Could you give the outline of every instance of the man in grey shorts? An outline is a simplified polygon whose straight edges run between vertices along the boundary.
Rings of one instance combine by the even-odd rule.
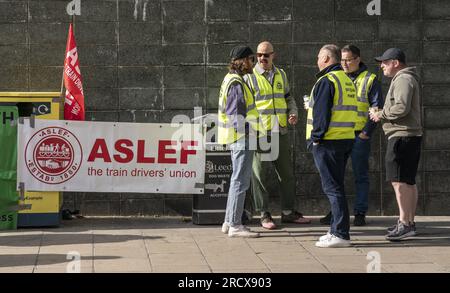
[[[391,182],[395,192],[400,214],[397,225],[389,229],[385,239],[393,241],[416,235],[414,219],[418,200],[418,193],[415,179],[419,161],[422,135],[421,112],[421,100],[419,80],[415,67],[407,67],[405,53],[397,48],[390,48],[381,56],[374,59],[381,63],[381,67],[385,76],[393,78],[383,107],[382,111],[370,110],[370,118],[375,122],[382,121],[385,134],[388,138],[385,161],[386,165],[386,180]]]

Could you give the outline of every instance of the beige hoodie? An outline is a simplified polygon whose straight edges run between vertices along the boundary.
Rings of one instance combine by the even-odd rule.
[[[414,67],[408,67],[399,71],[392,79],[389,90],[386,97],[384,106],[382,111],[378,112],[378,116],[382,119],[384,132],[388,138],[403,136],[422,136],[421,109],[421,100],[419,79]]]

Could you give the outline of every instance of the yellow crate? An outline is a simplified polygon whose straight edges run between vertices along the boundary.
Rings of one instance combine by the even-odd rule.
[[[58,213],[60,209],[60,206],[62,202],[61,198],[62,194],[59,192],[26,192],[24,196],[25,200],[24,201],[20,201],[20,205],[31,205],[31,209],[26,209],[19,211],[20,214],[41,213]]]
[[[49,119],[58,120],[63,118],[63,104],[64,100],[61,96],[59,92],[0,92],[0,103],[29,103],[33,104],[36,108],[36,119]]]

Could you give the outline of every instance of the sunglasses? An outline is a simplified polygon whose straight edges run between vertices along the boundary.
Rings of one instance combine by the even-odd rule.
[[[258,53],[256,54],[259,59],[261,57],[268,58],[275,52],[272,52],[268,53]]]

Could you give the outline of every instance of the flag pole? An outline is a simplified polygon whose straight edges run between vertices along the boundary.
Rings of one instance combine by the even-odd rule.
[[[64,86],[64,74],[65,66],[64,66],[66,58],[65,53],[66,55],[66,48],[64,51],[64,57],[63,68],[61,80],[60,93],[60,97],[65,99]],[[71,20],[69,24],[69,32],[70,30],[70,25],[71,23],[74,30],[74,15],[72,15],[71,18]],[[61,108],[64,114],[64,106],[65,100]],[[66,41],[66,47],[67,45],[67,39]],[[63,114],[62,116],[64,116]]]
[[[63,97],[65,96],[64,91],[64,65],[63,66],[63,70],[61,78],[61,88],[60,92],[62,98]],[[69,23],[69,30],[70,28],[70,24],[72,24],[72,27],[75,31],[74,19],[75,21],[75,17],[73,14]],[[66,62],[66,49],[64,49],[64,63]],[[67,39],[66,41],[66,46],[67,44]]]

